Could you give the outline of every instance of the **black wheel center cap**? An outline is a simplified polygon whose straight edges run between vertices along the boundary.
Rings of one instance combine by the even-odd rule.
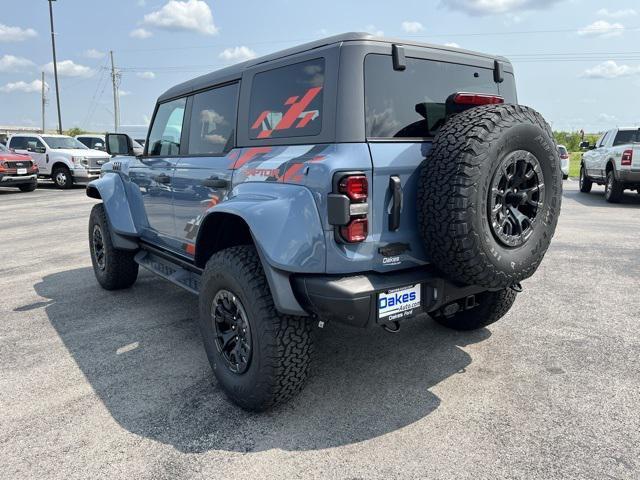
[[[524,244],[531,236],[536,226],[538,214],[543,206],[544,192],[544,185],[541,167],[537,157],[527,151],[519,150],[510,153],[501,161],[497,168],[492,181],[488,201],[488,220],[495,238],[502,244],[508,247],[518,247]]]

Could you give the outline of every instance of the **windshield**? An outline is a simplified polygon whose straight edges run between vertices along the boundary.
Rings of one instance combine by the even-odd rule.
[[[89,149],[86,146],[74,138],[70,137],[57,137],[43,136],[42,138],[49,147],[53,149]]]

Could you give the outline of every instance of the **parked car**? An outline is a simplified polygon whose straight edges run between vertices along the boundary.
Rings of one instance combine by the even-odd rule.
[[[563,180],[567,179],[569,175],[570,163],[570,157],[568,151],[564,145],[557,145],[558,152],[560,160],[562,174],[563,176]]]
[[[74,137],[79,141],[89,148],[104,151],[106,151],[105,135],[95,134],[84,134]],[[132,140],[134,152],[135,155],[142,155],[144,147],[136,141]]]
[[[33,162],[30,156],[16,153],[12,151],[0,143],[0,187],[16,187],[25,192],[29,192],[34,191],[37,187],[37,181],[38,167]]]
[[[535,272],[549,245],[560,212],[562,183],[559,161],[550,127],[535,110],[518,105],[513,70],[509,60],[453,48],[381,39],[356,32],[320,40],[221,70],[173,87],[158,98],[143,157],[134,157],[131,139],[125,134],[108,134],[106,144],[114,158],[102,168],[103,177],[89,184],[86,195],[103,201],[94,206],[89,221],[89,247],[94,271],[100,286],[110,290],[131,287],[141,266],[199,296],[199,322],[206,351],[221,388],[236,403],[249,410],[263,410],[296,394],[307,378],[312,344],[311,328],[335,321],[358,327],[377,326],[396,332],[404,320],[425,311],[443,326],[459,330],[479,329],[496,321],[510,310],[523,281]]]
[[[69,188],[75,183],[86,183],[99,177],[101,166],[109,160],[110,156],[105,152],[90,149],[77,140],[69,136],[48,134],[25,134],[14,134],[9,140],[8,146],[18,153],[29,154],[39,169],[39,177],[52,179],[58,188]]]
[[[612,203],[621,202],[624,190],[628,189],[640,191],[640,128],[634,127],[632,128],[618,128],[610,130],[603,134],[593,146],[583,154],[580,171],[580,191],[586,193],[590,192],[593,184],[605,185],[605,200]]]

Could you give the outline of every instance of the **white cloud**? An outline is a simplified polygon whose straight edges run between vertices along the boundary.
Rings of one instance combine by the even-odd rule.
[[[34,66],[34,63],[26,58],[13,56],[8,54],[0,57],[0,72],[10,73],[20,71]]]
[[[617,121],[618,120],[616,116],[605,113],[600,113],[597,117],[598,120],[603,123],[612,123]]]
[[[201,0],[189,0],[183,1],[175,0],[171,0],[160,9],[144,16],[143,24],[169,30],[182,30],[191,31],[207,35],[213,35],[219,31],[214,24],[213,17],[211,10],[207,3]]]
[[[129,33],[130,37],[141,39],[145,39],[151,37],[153,34],[149,31],[143,28],[138,28],[133,30]]]
[[[369,24],[364,29],[364,31],[368,32],[374,36],[376,36],[380,37],[384,36],[384,31],[382,30],[377,29],[375,25]]]
[[[637,15],[638,11],[632,8],[616,10],[614,11],[610,11],[605,8],[603,8],[597,11],[597,15],[612,18],[623,18]]]
[[[405,32],[410,33],[418,33],[422,31],[424,31],[424,27],[420,22],[414,21],[403,21],[401,25],[402,28]]]
[[[145,72],[140,72],[136,73],[136,76],[140,78],[150,80],[155,79],[156,76],[154,72],[150,71],[143,71]]]
[[[537,10],[544,9],[564,0],[441,0],[441,4],[452,10],[456,10],[461,11],[470,15],[485,15],[509,13],[518,11]]]
[[[581,75],[581,77],[595,79],[610,79],[638,74],[640,73],[640,66],[633,67],[628,65],[618,65],[614,60],[609,60],[589,69],[585,70]]]
[[[621,35],[624,30],[624,26],[619,23],[610,23],[604,20],[598,20],[578,31],[578,35],[584,36],[608,38]]]
[[[81,77],[86,78],[91,77],[95,72],[89,67],[74,63],[71,59],[57,62],[57,67],[58,75],[62,77]],[[53,62],[50,62],[42,67],[46,70],[46,71],[53,74]]]
[[[118,90],[118,93],[120,97],[132,95],[130,91],[122,90]]]
[[[13,82],[8,83],[0,88],[0,91],[6,93],[15,93],[13,92],[30,93],[41,92],[42,86],[41,80],[34,80],[28,83],[23,81]],[[49,88],[48,84],[45,81],[45,89]]]
[[[99,59],[104,58],[106,54],[96,49],[91,48],[85,51],[84,54],[85,57],[93,59]]]
[[[245,46],[236,46],[238,47],[228,48],[220,53],[219,57],[227,61],[240,62],[252,59],[257,56],[256,52]]]
[[[14,27],[0,24],[0,42],[16,42],[23,41],[30,38],[37,36],[37,32],[33,29],[30,28],[24,29],[20,27]]]
[[[444,46],[455,48],[461,48],[460,45],[454,42],[446,42],[448,43],[444,43]]]

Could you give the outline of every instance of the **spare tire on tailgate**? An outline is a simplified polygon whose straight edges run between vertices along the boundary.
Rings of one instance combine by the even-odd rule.
[[[418,219],[426,250],[432,262],[453,281],[495,289],[509,287],[532,275],[542,261],[555,230],[561,206],[562,184],[558,155],[550,127],[539,113],[530,108],[517,105],[487,105],[473,108],[450,118],[439,131],[422,167],[418,193]]]

